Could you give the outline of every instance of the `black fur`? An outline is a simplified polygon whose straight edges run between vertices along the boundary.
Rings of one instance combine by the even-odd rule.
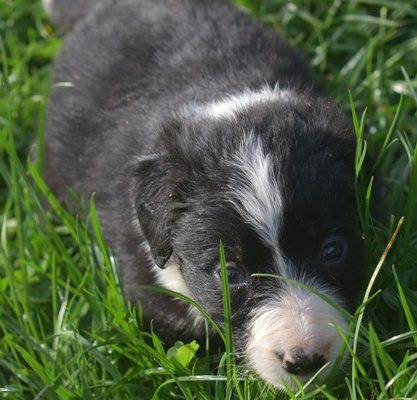
[[[61,55],[55,63],[53,83],[70,82],[71,86],[61,85],[54,88],[48,106],[47,114],[45,178],[54,192],[71,206],[68,186],[87,199],[93,191],[105,236],[120,261],[127,297],[142,302],[146,321],[154,320],[156,329],[165,340],[196,337],[201,339],[204,332],[192,324],[185,304],[162,295],[138,290],[136,285],[155,284],[153,265],[164,268],[169,257],[178,262],[185,281],[194,298],[221,323],[222,311],[220,281],[217,273],[220,239],[225,245],[227,259],[243,265],[247,274],[255,272],[276,272],[271,260],[271,252],[231,203],[229,190],[232,171],[229,160],[239,147],[245,132],[252,132],[257,135],[273,161],[274,173],[283,187],[283,224],[278,244],[295,268],[324,282],[334,289],[351,308],[354,304],[361,279],[362,265],[361,237],[357,221],[354,194],[354,163],[355,139],[349,123],[324,95],[322,88],[316,84],[304,58],[269,28],[262,27],[250,17],[224,1],[190,0],[108,0],[96,3],[76,21],[68,21],[75,28],[67,35]],[[278,83],[281,90],[290,89],[295,94],[291,101],[256,104],[240,112],[237,120],[187,117],[181,110],[186,105],[209,103],[246,90],[259,90],[266,84],[273,87]],[[246,319],[254,305],[278,284],[272,281],[248,278],[248,284],[232,287],[232,294],[237,346],[244,346]],[[343,263],[334,267],[323,267],[319,256],[324,239],[333,231],[348,241],[348,254]],[[147,252],[144,242],[150,245],[152,259]]]

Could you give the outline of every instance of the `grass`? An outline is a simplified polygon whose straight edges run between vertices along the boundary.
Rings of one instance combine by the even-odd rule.
[[[0,0],[0,92],[0,397],[10,399],[232,399],[276,399],[275,391],[237,364],[231,348],[231,329],[225,331],[226,353],[196,356],[197,347],[205,348],[205,343],[180,343],[166,351],[155,334],[142,330],[140,308],[132,309],[125,301],[120,289],[117,263],[103,241],[92,201],[88,217],[83,218],[67,213],[48,191],[40,176],[42,166],[29,161],[32,141],[36,138],[42,144],[45,103],[48,95],[50,65],[60,47],[60,41],[37,0]],[[274,25],[278,31],[307,54],[319,76],[323,77],[331,94],[351,116],[358,139],[357,173],[358,195],[366,245],[366,283],[362,302],[352,320],[352,340],[345,343],[352,358],[343,369],[325,384],[310,383],[308,391],[300,387],[299,393],[288,393],[282,397],[310,399],[417,399],[417,113],[417,0],[398,2],[394,0],[323,1],[237,0],[240,5],[249,9],[262,23]],[[365,150],[373,154],[376,181],[381,188],[381,217],[377,222],[371,218],[373,190],[364,183],[360,170]],[[39,202],[42,193],[53,207],[47,212]],[[226,295],[228,282],[223,282]]]

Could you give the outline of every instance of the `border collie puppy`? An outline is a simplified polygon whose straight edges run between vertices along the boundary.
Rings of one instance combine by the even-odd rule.
[[[291,374],[304,382],[325,364],[335,362],[343,342],[334,325],[346,332],[348,324],[343,315],[321,297],[317,291],[342,307],[352,310],[360,286],[362,271],[362,246],[354,195],[355,136],[347,119],[324,95],[303,57],[270,29],[262,26],[226,1],[214,0],[44,0],[56,24],[69,32],[53,72],[54,87],[47,109],[45,179],[58,197],[72,207],[68,187],[87,199],[93,192],[106,239],[118,257],[128,299],[142,302],[144,317],[166,341],[205,338],[204,319],[186,302],[153,292],[138,289],[138,285],[158,285],[181,293],[197,301],[222,326],[223,316],[219,254],[219,241],[224,242],[231,295],[235,346],[255,372],[280,389],[285,381],[293,388]],[[254,273],[276,274],[285,279],[253,277]],[[323,370],[322,378],[330,371],[331,365]]]

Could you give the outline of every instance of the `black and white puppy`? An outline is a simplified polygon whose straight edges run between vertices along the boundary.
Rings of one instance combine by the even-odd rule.
[[[362,272],[362,247],[354,194],[354,170],[355,138],[349,122],[323,94],[303,57],[268,28],[262,26],[224,0],[76,0],[44,0],[57,25],[69,31],[52,77],[56,85],[48,103],[45,160],[45,178],[54,192],[71,206],[69,187],[88,199],[93,191],[107,241],[120,261],[126,294],[130,299],[141,301],[146,322],[154,319],[155,330],[166,340],[204,337],[204,320],[189,304],[164,295],[138,289],[138,285],[158,285],[180,292],[197,301],[222,325],[223,315],[219,261],[219,242],[224,242],[231,293],[235,345],[255,372],[278,388],[293,374],[304,382],[326,362],[335,362],[343,342],[334,325],[346,331],[348,323],[340,312],[304,286],[310,286],[343,307],[353,309],[360,285]],[[290,279],[256,278],[253,273],[275,274]]]

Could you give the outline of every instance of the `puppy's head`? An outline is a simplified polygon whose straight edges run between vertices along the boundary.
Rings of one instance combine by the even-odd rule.
[[[164,286],[184,293],[199,302],[221,325],[223,318],[219,256],[219,241],[224,242],[232,304],[235,347],[244,354],[248,364],[263,378],[279,388],[285,380],[291,387],[291,374],[304,382],[325,364],[335,362],[343,341],[334,326],[346,331],[347,322],[340,312],[322,297],[326,297],[339,306],[350,309],[354,307],[362,276],[362,247],[354,194],[354,168],[355,138],[347,121],[327,100],[293,96],[283,99],[280,94],[245,100],[238,106],[229,99],[223,103],[223,112],[220,103],[197,107],[174,122],[166,125],[155,147],[155,154],[139,162],[137,170],[137,215],[156,267],[157,280]],[[256,272],[278,275],[282,279],[253,277]]]

